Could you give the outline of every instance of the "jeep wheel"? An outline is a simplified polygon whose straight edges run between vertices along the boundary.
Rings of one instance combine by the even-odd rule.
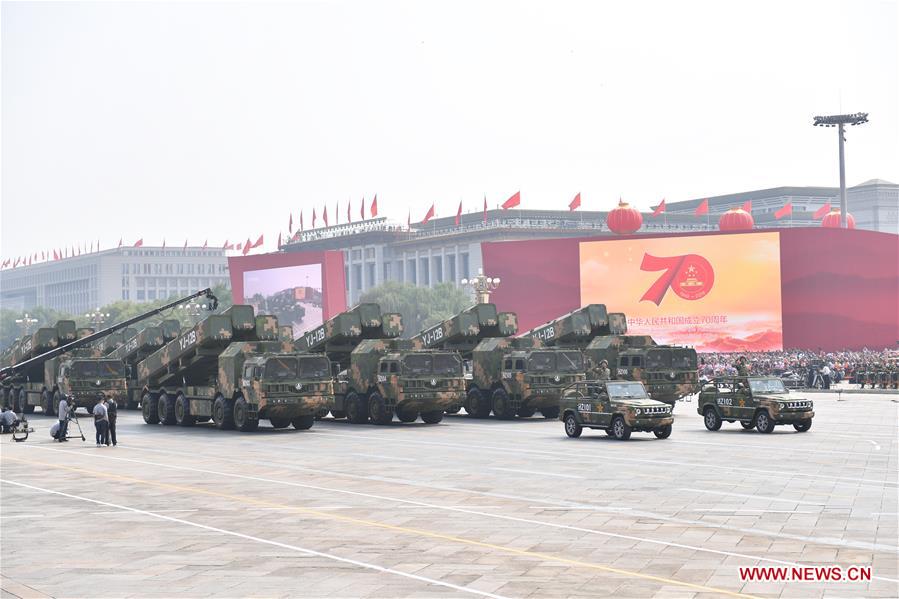
[[[159,396],[157,404],[158,421],[164,425],[171,425],[175,424],[175,398],[169,396],[165,392]]]
[[[314,415],[306,415],[302,416],[298,416],[291,421],[293,426],[297,430],[307,430],[313,426],[316,419]]]
[[[280,418],[274,417],[269,419],[271,426],[275,429],[281,429],[286,428],[291,425],[291,420],[287,418]]]
[[[362,398],[356,393],[351,391],[346,397],[345,403],[347,414],[347,418],[351,423],[358,424],[363,424],[367,422],[368,418],[367,406],[365,404]]]
[[[522,418],[528,418],[534,416],[536,409],[529,407],[523,406],[518,409],[517,415]]]
[[[703,413],[705,426],[710,431],[716,431],[720,429],[722,425],[722,420],[713,406],[707,406]]]
[[[375,392],[368,397],[368,413],[371,423],[379,425],[385,425],[391,423],[393,416],[393,410],[389,409],[383,397],[379,393]]]
[[[49,392],[45,388],[41,394],[40,406],[44,415],[52,416],[54,413],[52,407],[52,403],[51,397]]]
[[[793,426],[796,431],[801,433],[807,431],[811,428],[812,424],[812,419],[808,419],[799,423],[795,423]]]
[[[142,413],[145,423],[150,424],[157,424],[159,423],[157,403],[158,398],[148,393],[144,393],[142,400]]]
[[[444,414],[444,410],[434,410],[436,411],[421,412],[421,417],[423,421],[427,424],[436,424],[442,421]]]
[[[759,432],[765,433],[769,433],[773,432],[775,425],[774,421],[770,417],[767,411],[761,410],[756,417],[756,427]]]
[[[413,408],[405,407],[398,407],[396,410],[396,414],[399,420],[404,423],[410,423],[415,421],[418,417],[418,411]]]
[[[558,418],[560,410],[558,406],[553,406],[551,407],[543,408],[540,410],[542,415],[545,419],[554,419]]]
[[[660,428],[653,430],[654,435],[659,439],[666,439],[671,436],[672,430],[672,425],[668,424]]]
[[[476,418],[485,418],[489,417],[491,409],[490,401],[486,401],[479,388],[472,388],[467,395],[464,406],[469,417]]]
[[[750,430],[755,427],[755,423],[752,421],[740,421],[740,424],[744,430]]]
[[[515,410],[506,391],[502,388],[497,388],[493,394],[493,412],[495,417],[500,419],[507,420],[514,418]]]
[[[613,419],[611,428],[613,437],[618,440],[624,441],[629,439],[631,435],[631,428],[625,422],[623,417],[619,415]]]
[[[233,400],[227,399],[220,395],[214,400],[212,417],[215,427],[221,430],[229,430],[234,428],[233,413]]]
[[[177,425],[186,427],[193,426],[196,422],[196,418],[190,412],[190,402],[184,395],[179,393],[175,401],[175,421]]]
[[[258,429],[259,419],[251,416],[248,403],[243,396],[238,396],[234,402],[233,413],[233,419],[235,428],[242,432],[251,432]]]
[[[577,438],[581,436],[583,428],[577,421],[576,417],[573,413],[569,413],[565,416],[564,423],[564,428],[567,436],[571,438]]]

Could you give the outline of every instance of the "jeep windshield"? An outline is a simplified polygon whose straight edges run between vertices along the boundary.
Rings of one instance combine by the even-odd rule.
[[[297,377],[297,360],[294,358],[271,358],[266,361],[264,373],[265,380],[283,380]]]
[[[610,397],[615,398],[637,399],[648,398],[646,391],[642,383],[638,382],[608,382],[606,387]]]
[[[579,372],[584,370],[584,361],[583,354],[578,351],[563,351],[558,353],[558,370],[564,372]]]
[[[765,379],[749,379],[750,388],[753,393],[766,394],[787,394],[788,392],[780,378],[769,378]]]
[[[319,357],[303,357],[299,358],[299,374],[300,378],[318,378],[330,376],[330,361],[325,357],[321,356]]]
[[[543,372],[555,370],[556,364],[555,354],[552,352],[533,352],[530,356],[527,363],[527,370],[533,372]]]
[[[646,361],[646,369],[655,369],[670,368],[672,365],[672,352],[668,350],[651,350],[647,352]]]

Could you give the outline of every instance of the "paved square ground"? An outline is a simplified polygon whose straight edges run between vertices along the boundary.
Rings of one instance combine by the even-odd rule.
[[[886,395],[813,395],[817,415],[810,432],[800,434],[785,426],[766,436],[728,423],[718,433],[706,432],[692,402],[678,404],[673,434],[667,441],[636,432],[629,442],[618,442],[595,430],[578,439],[566,439],[560,422],[535,419],[507,422],[448,417],[440,425],[354,425],[324,420],[308,431],[261,429],[254,433],[145,425],[137,412],[120,412],[118,448],[94,447],[92,423],[81,417],[88,442],[52,443],[47,432],[52,420],[35,413],[30,420],[38,431],[26,443],[0,442],[0,569],[3,597],[428,597],[432,596],[545,597],[709,597],[716,596],[803,597],[899,597],[897,518],[899,404]],[[873,580],[858,582],[741,581],[740,567],[792,567],[803,565],[872,566]]]

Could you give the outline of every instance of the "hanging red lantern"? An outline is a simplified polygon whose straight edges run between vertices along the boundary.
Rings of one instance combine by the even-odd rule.
[[[617,234],[628,234],[633,233],[640,229],[643,221],[641,213],[637,210],[621,200],[619,200],[619,205],[608,214],[607,221],[608,226],[611,231]]]
[[[821,222],[821,227],[834,228],[841,228],[840,220],[841,212],[839,209],[834,209],[824,216]],[[846,218],[846,224],[848,229],[855,229],[855,221],[853,216],[851,213],[847,213]]]
[[[735,231],[752,230],[754,226],[754,220],[751,214],[740,208],[732,208],[723,214],[719,219],[718,226],[720,231]]]

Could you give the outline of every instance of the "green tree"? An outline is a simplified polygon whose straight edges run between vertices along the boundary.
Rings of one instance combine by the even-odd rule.
[[[383,312],[396,312],[402,314],[404,327],[403,337],[408,338],[426,328],[444,320],[471,306],[474,302],[469,294],[449,283],[438,284],[432,288],[421,287],[395,282],[387,282],[364,293],[360,298],[360,302],[370,302],[379,304]]]

